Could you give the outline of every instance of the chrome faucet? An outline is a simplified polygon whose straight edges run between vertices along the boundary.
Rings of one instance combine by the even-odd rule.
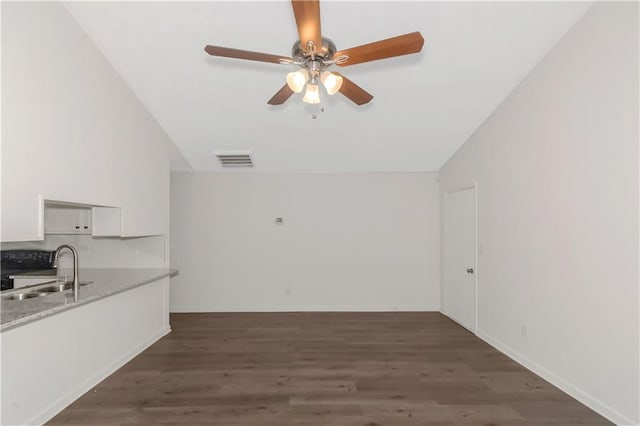
[[[78,265],[78,254],[77,250],[73,247],[66,244],[62,244],[56,249],[52,266],[57,269],[58,265],[58,258],[61,251],[65,248],[69,249],[73,255],[73,298],[76,303],[79,297],[79,288]]]

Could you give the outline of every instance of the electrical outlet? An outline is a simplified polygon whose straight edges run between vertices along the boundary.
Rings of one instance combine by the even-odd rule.
[[[523,325],[521,328],[521,334],[524,339],[526,339],[528,333],[527,326]]]

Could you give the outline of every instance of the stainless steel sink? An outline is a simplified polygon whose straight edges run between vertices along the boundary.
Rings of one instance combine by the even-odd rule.
[[[3,296],[4,301],[5,300],[21,300],[33,298],[38,297],[45,296],[50,293],[36,291],[33,291],[29,292],[24,292],[14,293],[9,295]]]
[[[65,290],[71,288],[69,285],[61,283],[62,284],[58,284],[45,287],[38,289],[39,292],[51,293],[60,292]]]
[[[73,283],[57,283],[53,285],[48,285],[45,287],[37,288],[37,291],[41,292],[52,293],[59,292],[70,289],[73,287]],[[83,282],[79,283],[80,286],[84,286],[92,283],[92,281],[87,281],[89,282]]]
[[[22,300],[44,296],[54,293],[62,292],[69,289],[72,289],[74,283],[70,282],[65,282],[60,280],[43,283],[38,285],[21,288],[18,290],[14,290],[9,293],[2,296],[2,300]],[[94,282],[92,281],[85,282],[80,282],[79,286],[85,286]]]

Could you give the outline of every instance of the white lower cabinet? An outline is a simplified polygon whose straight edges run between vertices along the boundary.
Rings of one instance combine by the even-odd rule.
[[[170,331],[168,297],[169,277],[160,280],[5,331],[0,334],[2,362],[1,367],[1,425],[30,425],[43,424],[79,397]]]

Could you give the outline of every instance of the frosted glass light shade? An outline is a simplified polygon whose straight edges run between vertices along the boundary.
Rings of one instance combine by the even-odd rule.
[[[288,73],[286,78],[287,84],[291,90],[296,93],[300,93],[303,89],[309,78],[308,72],[304,68],[294,72]]]
[[[317,84],[313,84],[309,83],[306,87],[305,96],[304,94],[303,101],[306,103],[312,104],[316,104],[320,103],[319,88]]]
[[[340,76],[328,71],[326,71],[321,74],[321,81],[325,87],[329,95],[333,95],[339,91],[341,87],[344,79]]]

